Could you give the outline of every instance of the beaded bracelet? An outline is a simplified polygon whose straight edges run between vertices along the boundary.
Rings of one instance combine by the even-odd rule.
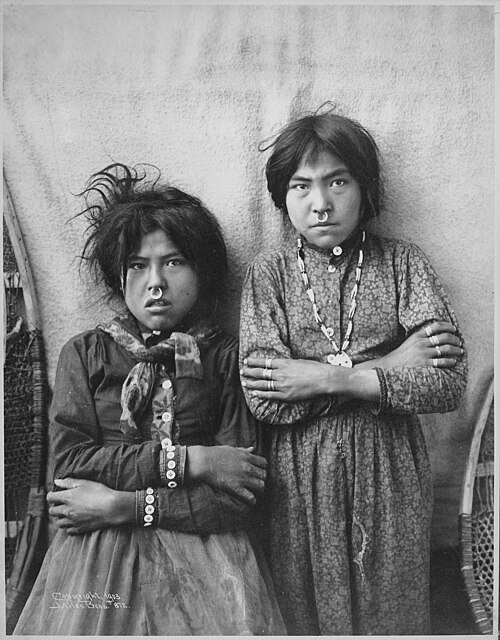
[[[148,487],[147,489],[136,492],[136,521],[146,527],[157,523],[159,518],[158,509],[158,495],[154,488]]]

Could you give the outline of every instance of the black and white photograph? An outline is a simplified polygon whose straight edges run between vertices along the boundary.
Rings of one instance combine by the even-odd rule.
[[[3,405],[4,592],[2,636],[423,636],[498,637],[498,488],[495,484],[495,314],[495,47],[499,5],[495,0],[442,2],[219,3],[78,1],[45,3],[19,0],[3,4]]]

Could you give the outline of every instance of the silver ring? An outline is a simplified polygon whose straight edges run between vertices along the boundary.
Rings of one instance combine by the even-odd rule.
[[[266,357],[265,360],[265,368],[272,368],[272,362],[273,358],[269,357]]]
[[[433,367],[438,368],[439,364],[438,366],[438,359],[433,357],[432,362]]]
[[[326,210],[322,211],[317,211],[316,214],[317,221],[321,223],[322,222],[326,222],[328,219],[328,211]]]
[[[436,343],[435,347],[438,357],[442,357],[442,352],[439,345],[437,344]]]
[[[425,332],[427,336],[427,337],[431,338],[432,334],[433,335],[429,325],[425,327]]]
[[[266,368],[264,368],[263,371],[263,379],[266,379],[271,380],[272,378],[272,369]]]
[[[431,335],[430,337],[429,335],[429,340],[432,345],[437,347],[439,344],[439,343],[438,339],[436,335]]]
[[[270,391],[274,391],[274,379],[273,381],[272,379],[268,381],[268,390]]]
[[[153,287],[150,294],[152,299],[157,300],[161,298],[162,296],[162,289],[159,287]]]

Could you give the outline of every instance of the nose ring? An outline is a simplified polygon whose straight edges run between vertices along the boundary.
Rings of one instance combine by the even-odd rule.
[[[157,300],[161,298],[162,296],[162,289],[159,287],[153,287],[151,290],[151,298],[155,300]]]
[[[321,223],[321,222],[325,222],[328,218],[328,211],[326,210],[322,211],[317,211],[316,214],[317,221]]]

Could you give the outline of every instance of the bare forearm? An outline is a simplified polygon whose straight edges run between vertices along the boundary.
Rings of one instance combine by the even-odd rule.
[[[325,394],[345,398],[357,399],[376,402],[380,399],[380,386],[377,374],[374,368],[355,367],[351,368],[324,365],[328,367],[325,372],[324,384]]]
[[[270,359],[256,358],[247,358],[241,371],[242,383],[251,399],[295,403],[302,401],[316,401],[320,399],[345,397],[361,399],[369,401],[378,401],[380,394],[378,378],[375,369],[352,368],[336,366],[311,360],[274,358]]]

